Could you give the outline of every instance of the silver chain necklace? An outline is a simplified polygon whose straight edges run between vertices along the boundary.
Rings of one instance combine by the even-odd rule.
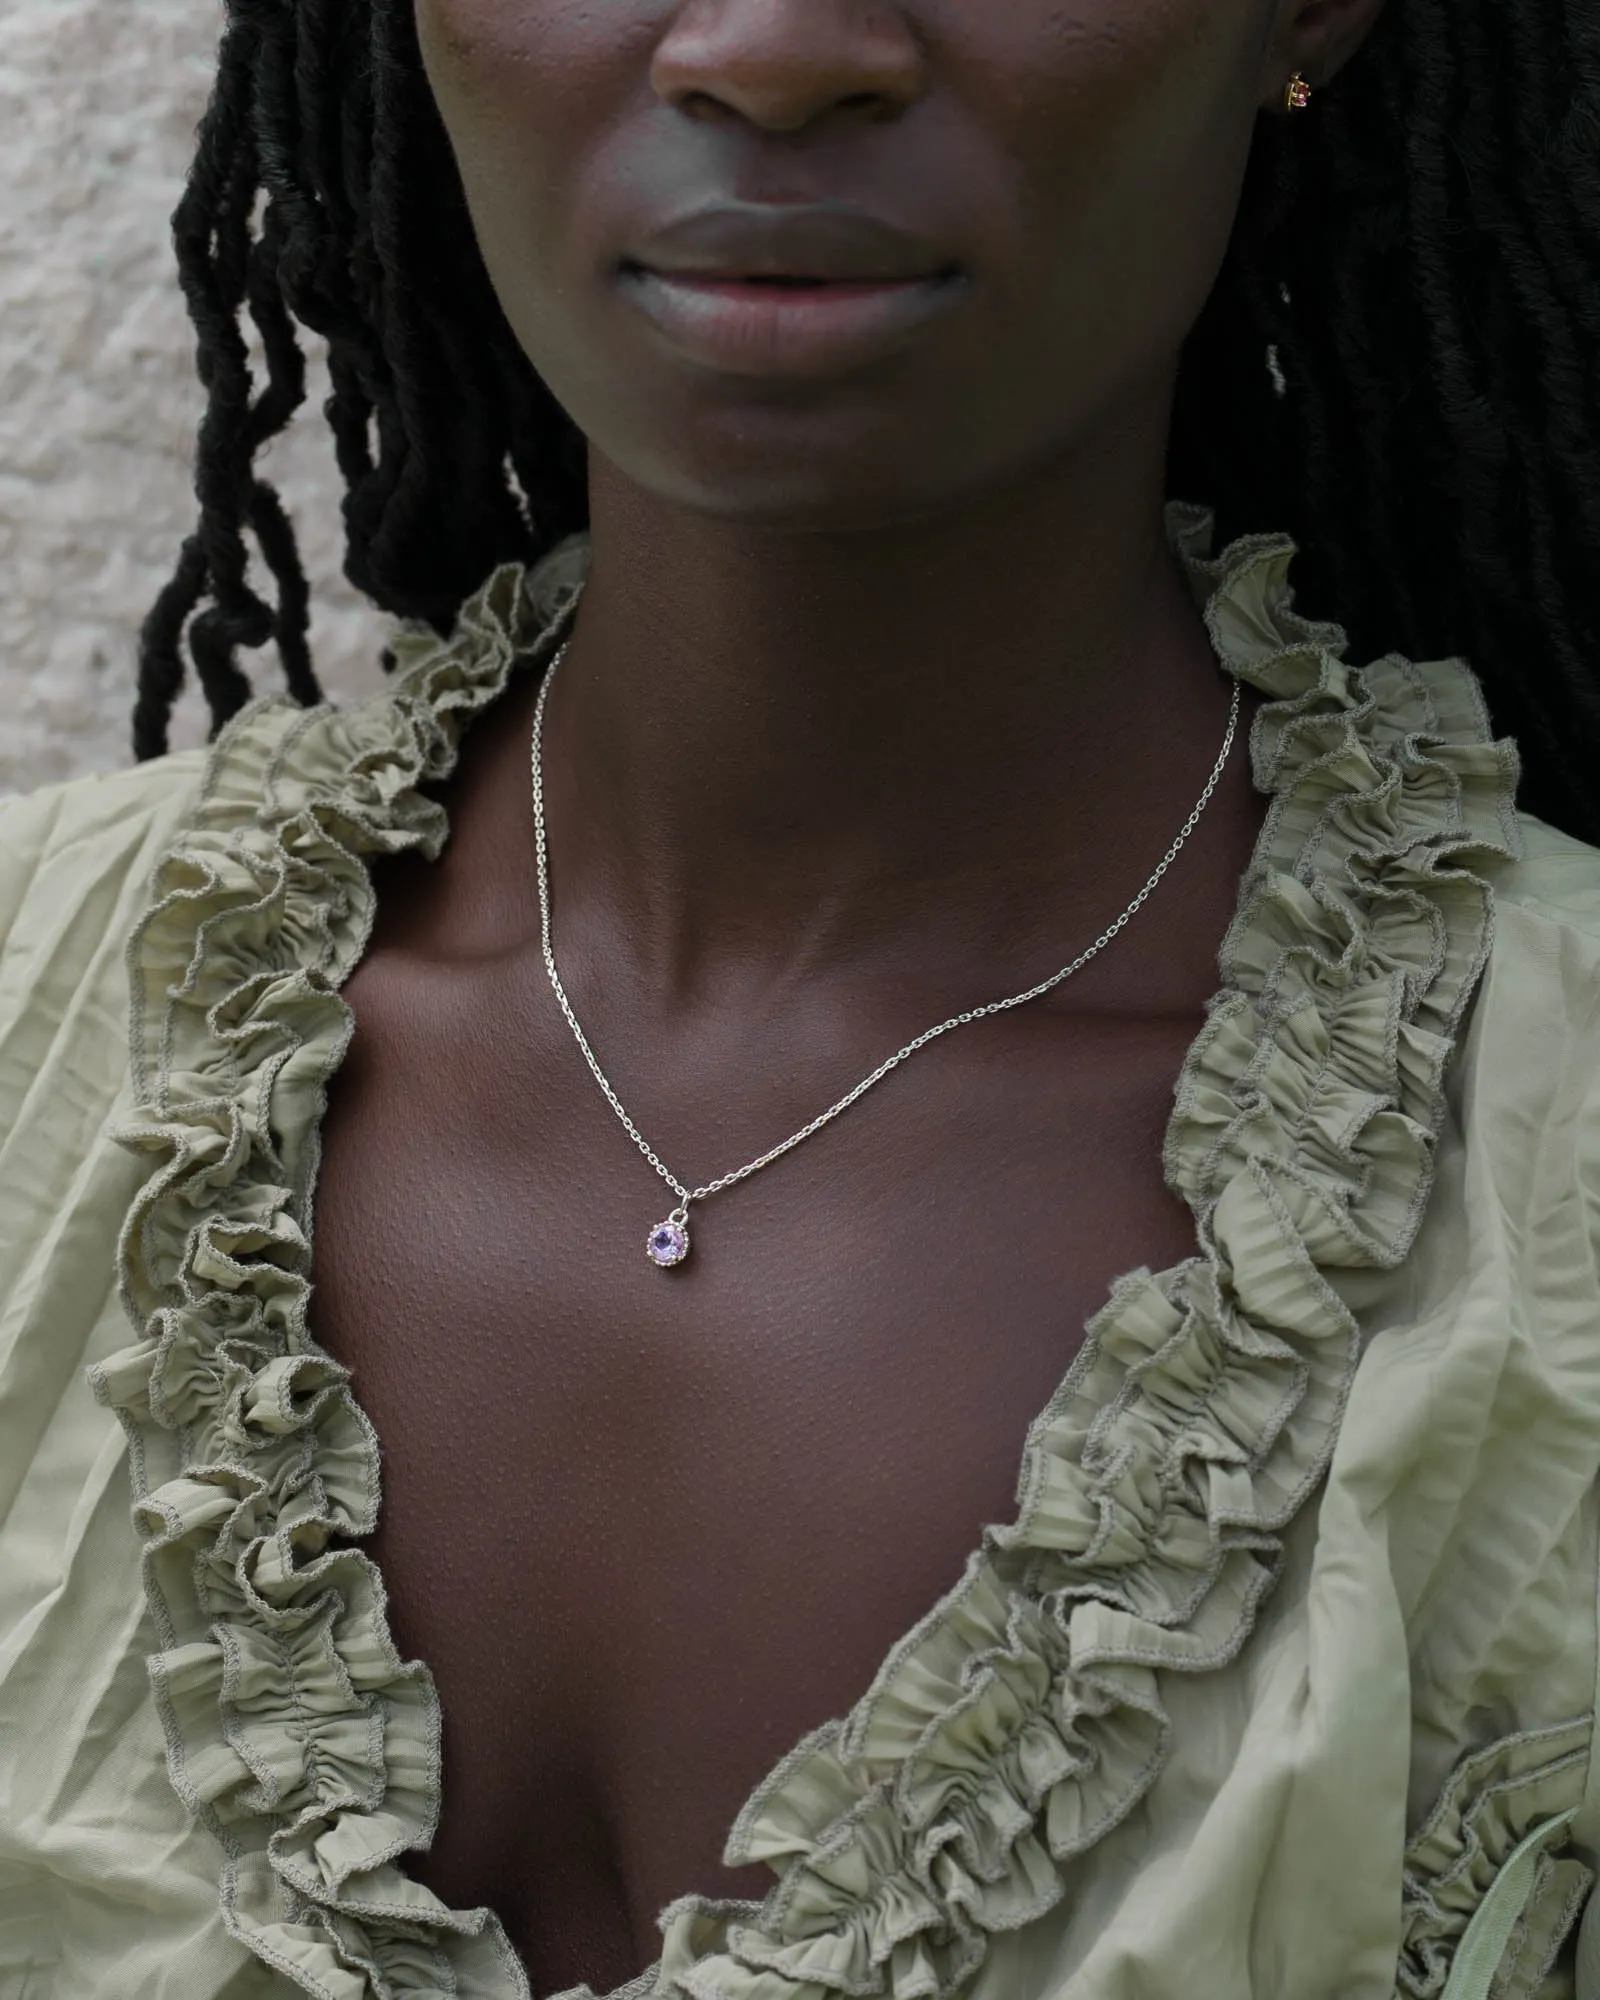
[[[663,1270],[683,1263],[690,1253],[689,1207],[750,1178],[822,1130],[919,1050],[950,1031],[1027,1004],[1052,991],[1107,946],[1121,932],[1153,892],[1196,827],[1219,782],[1231,752],[1240,711],[1240,682],[1235,678],[1229,720],[1222,750],[1196,805],[1163,859],[1135,898],[1098,939],[1070,963],[1026,991],[951,1016],[909,1041],[810,1123],[747,1164],[698,1187],[687,1186],[665,1164],[640,1131],[605,1074],[575,1014],[558,972],[552,943],[547,834],[544,802],[542,745],[545,710],[550,690],[571,643],[570,639],[556,652],[539,691],[534,714],[531,749],[532,790],[543,957],[555,998],[596,1081],[635,1146],[677,1198],[679,1205],[647,1234],[646,1253],[652,1263]]]

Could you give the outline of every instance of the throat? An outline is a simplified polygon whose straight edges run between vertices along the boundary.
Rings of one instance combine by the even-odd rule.
[[[743,950],[791,939],[803,955],[853,951],[905,923],[921,933],[950,922],[986,947],[1012,931],[1018,905],[1098,911],[1106,875],[1131,855],[1136,888],[1181,826],[1222,743],[1232,688],[1220,671],[1154,506],[1133,518],[1073,524],[1024,499],[870,533],[799,536],[707,521],[658,504],[603,463],[595,471],[593,570],[547,725],[547,781],[558,878],[565,866],[572,895],[587,876],[628,903],[634,928],[657,918]],[[997,900],[1004,905],[996,938],[977,937]]]

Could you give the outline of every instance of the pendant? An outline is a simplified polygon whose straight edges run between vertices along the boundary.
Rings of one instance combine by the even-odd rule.
[[[679,1208],[667,1219],[650,1230],[646,1245],[647,1257],[659,1268],[666,1269],[681,1264],[689,1255],[691,1246],[688,1228],[687,1208]]]

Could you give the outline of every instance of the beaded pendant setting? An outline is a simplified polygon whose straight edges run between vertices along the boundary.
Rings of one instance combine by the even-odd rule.
[[[691,1246],[686,1215],[679,1211],[650,1230],[646,1245],[646,1253],[652,1263],[665,1270],[680,1264],[689,1256]]]

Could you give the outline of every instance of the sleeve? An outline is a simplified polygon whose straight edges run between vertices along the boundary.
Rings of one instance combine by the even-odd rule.
[[[1590,1862],[1600,1868],[1600,1739],[1600,1637],[1596,1637],[1597,1680],[1586,1781],[1573,1826],[1574,1843]],[[1600,1890],[1592,1890],[1577,1933],[1575,1964],[1575,2000],[1600,2000]],[[1580,1161],[1580,1175],[1587,1199],[1594,1269],[1600,1274],[1600,1094],[1596,1095],[1586,1127],[1587,1139]],[[1596,1577],[1596,1632],[1600,1635],[1600,1577]],[[1593,897],[1596,933],[1600,933],[1600,892]],[[1600,1352],[1600,1317],[1594,1327],[1595,1348]]]
[[[145,1169],[109,1136],[126,1109],[128,1009],[124,951],[155,863],[193,799],[203,752],[0,802],[0,1993],[81,2000],[168,1989],[174,1964],[185,1964],[185,1992],[233,1994],[243,1955],[221,1928],[214,1857],[190,1851],[197,1838],[169,1785],[143,1658],[155,1643],[147,1626],[121,1429],[89,1391],[84,1369],[127,1337],[114,1271],[120,1225]]]

